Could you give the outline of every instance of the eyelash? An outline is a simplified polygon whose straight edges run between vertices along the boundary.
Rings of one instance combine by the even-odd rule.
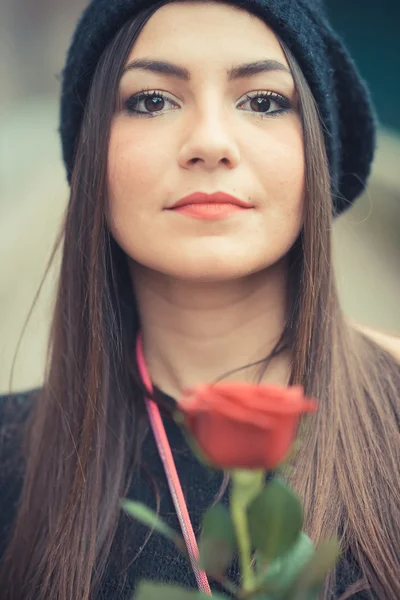
[[[150,118],[164,114],[160,111],[156,111],[152,113],[137,111],[135,107],[143,100],[149,98],[160,98],[172,102],[164,92],[157,90],[144,90],[128,98],[124,103],[124,107],[130,116]],[[276,117],[285,113],[289,112],[292,108],[291,104],[288,98],[276,93],[263,90],[247,93],[244,102],[260,97],[271,99],[281,106],[281,109],[268,113],[254,112],[254,114],[262,118],[267,118]]]

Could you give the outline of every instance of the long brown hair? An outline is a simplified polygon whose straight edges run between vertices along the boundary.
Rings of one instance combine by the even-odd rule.
[[[140,324],[126,256],[109,233],[104,215],[107,201],[107,153],[111,121],[116,107],[118,82],[131,49],[143,26],[162,3],[144,12],[123,27],[101,57],[92,82],[76,152],[69,205],[53,256],[63,242],[62,262],[50,335],[45,382],[28,421],[24,448],[26,465],[22,494],[0,574],[2,600],[93,600],[100,586],[121,516],[119,499],[127,494],[134,469],[140,464],[140,449],[147,423],[144,407],[144,391],[133,356],[134,340]],[[304,501],[306,520],[304,527],[314,541],[340,532],[344,552],[349,546],[368,584],[381,600],[400,598],[400,498],[398,471],[400,460],[399,405],[400,367],[393,357],[346,323],[339,303],[331,257],[332,215],[330,181],[320,119],[314,100],[304,77],[288,49],[282,43],[299,93],[306,161],[306,200],[303,231],[290,252],[288,296],[290,300],[285,328],[274,352],[289,346],[293,357],[290,383],[301,383],[307,393],[320,399],[320,410],[299,427],[302,443],[290,481]],[[326,600],[333,595],[335,572],[326,581],[322,597]],[[268,356],[261,367],[268,366]]]

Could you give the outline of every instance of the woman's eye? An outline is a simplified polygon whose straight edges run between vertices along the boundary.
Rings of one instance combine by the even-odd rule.
[[[292,107],[288,98],[277,93],[264,91],[257,91],[250,94],[246,94],[246,100],[239,103],[238,107],[246,104],[249,106],[248,110],[262,116],[269,116],[281,114],[289,111]]]
[[[152,116],[160,114],[165,107],[166,103],[174,104],[176,108],[176,103],[169,99],[161,91],[144,91],[127,99],[124,106],[128,113],[143,116]]]
[[[291,110],[291,103],[287,98],[277,93],[264,91],[257,91],[250,94],[246,94],[246,99],[241,101],[237,106],[241,107],[247,103],[248,107],[246,111],[255,113],[262,117],[265,116],[275,116]],[[125,101],[124,106],[128,113],[133,115],[150,117],[162,114],[168,103],[175,108],[179,107],[175,102],[167,97],[162,91],[144,91],[129,98]]]

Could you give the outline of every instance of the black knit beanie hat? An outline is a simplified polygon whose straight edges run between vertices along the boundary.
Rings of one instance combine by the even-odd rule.
[[[324,134],[330,169],[333,209],[334,217],[343,212],[363,190],[370,172],[375,146],[375,116],[368,91],[346,49],[327,21],[321,0],[232,0],[232,4],[243,8],[264,20],[286,44],[298,62],[316,100],[324,127]],[[62,139],[63,156],[70,183],[76,145],[91,81],[100,56],[122,26],[144,9],[160,4],[160,0],[92,0],[80,18],[70,46],[62,81],[60,134]]]

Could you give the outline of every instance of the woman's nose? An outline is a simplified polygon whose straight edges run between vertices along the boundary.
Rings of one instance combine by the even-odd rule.
[[[235,168],[240,161],[240,153],[230,117],[220,108],[216,110],[214,105],[214,109],[199,111],[191,115],[190,123],[186,124],[188,133],[183,139],[179,157],[180,166],[187,169],[192,168],[208,170],[212,170],[221,165],[229,169]]]

